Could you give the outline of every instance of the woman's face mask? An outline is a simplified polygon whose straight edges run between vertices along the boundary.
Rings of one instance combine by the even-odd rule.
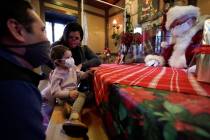
[[[190,30],[189,29],[193,26],[190,24],[186,21],[187,22],[185,22],[182,24],[175,27],[171,30],[172,34],[176,37],[181,36],[186,32]]]

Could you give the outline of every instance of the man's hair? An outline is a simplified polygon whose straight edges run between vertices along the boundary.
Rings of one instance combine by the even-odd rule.
[[[32,32],[32,30],[31,23],[35,20],[29,15],[28,10],[29,9],[33,9],[33,8],[30,4],[30,3],[24,0],[5,0],[0,6],[1,11],[0,14],[0,37],[1,37],[8,34],[9,33],[8,29],[7,24],[8,19],[14,19],[24,26],[24,27],[28,32]]]
[[[62,38],[65,43],[68,39],[69,34],[70,32],[74,32],[78,31],[80,34],[81,42],[83,38],[83,30],[80,24],[78,23],[74,23],[76,22],[72,23],[69,23],[65,26]]]
[[[54,46],[51,50],[50,56],[53,63],[56,59],[62,59],[64,55],[64,54],[68,49],[69,51],[69,48],[63,45],[58,45]]]

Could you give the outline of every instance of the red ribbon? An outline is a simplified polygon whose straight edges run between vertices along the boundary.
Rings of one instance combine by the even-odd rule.
[[[202,46],[194,49],[193,52],[196,54],[210,54],[210,45],[202,45]]]

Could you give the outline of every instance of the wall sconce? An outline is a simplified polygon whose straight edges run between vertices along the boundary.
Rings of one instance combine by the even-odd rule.
[[[120,32],[119,31],[120,26],[118,24],[117,26],[117,22],[115,18],[112,23],[113,30],[113,34]]]
[[[115,18],[112,22],[113,31],[112,35],[112,39],[114,40],[115,47],[116,45],[117,47],[118,41],[120,38],[119,32],[120,26],[121,25],[118,25],[116,20]]]

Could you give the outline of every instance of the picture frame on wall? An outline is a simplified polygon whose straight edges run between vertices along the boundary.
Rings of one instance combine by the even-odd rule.
[[[197,0],[188,0],[188,5],[192,5],[197,6]]]
[[[155,19],[157,17],[159,9],[159,0],[138,0],[139,9],[138,18],[138,22],[141,23],[149,21]]]
[[[196,6],[197,4],[197,0],[164,0],[164,3],[170,3],[171,7],[173,5],[192,5]]]

